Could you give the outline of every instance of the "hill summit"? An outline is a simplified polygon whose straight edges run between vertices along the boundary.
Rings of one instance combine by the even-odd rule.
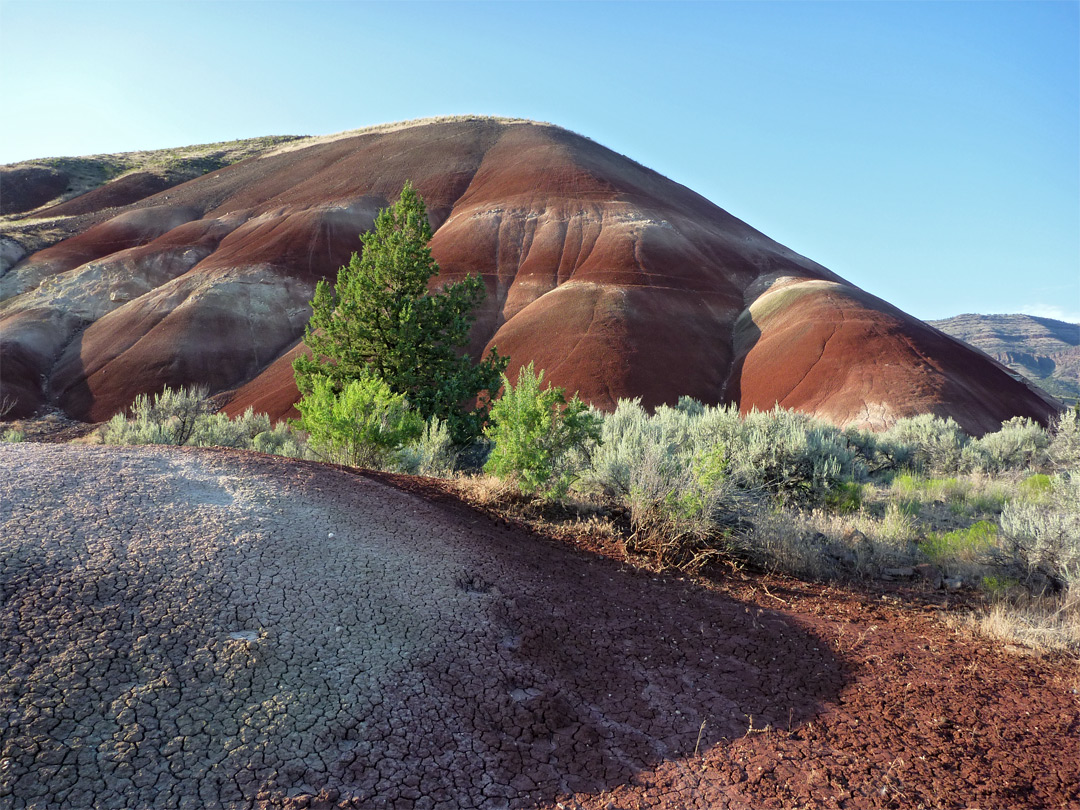
[[[488,293],[472,334],[472,353],[494,346],[511,357],[509,375],[532,360],[550,381],[607,410],[621,397],[638,397],[650,408],[688,396],[710,403],[735,402],[744,410],[782,405],[843,425],[884,428],[900,417],[926,412],[952,417],[973,434],[991,430],[1016,414],[1046,420],[1056,403],[989,358],[856,287],[813,261],[793,252],[686,188],[580,135],[552,125],[512,119],[466,118],[409,122],[327,137],[255,144],[238,163],[220,159],[202,174],[163,188],[117,176],[81,195],[4,217],[1,253],[9,267],[0,279],[0,393],[18,399],[14,416],[52,403],[78,419],[99,421],[128,406],[137,394],[200,382],[221,395],[231,413],[252,406],[277,418],[289,414],[297,397],[289,361],[298,352],[314,284],[335,272],[360,245],[358,237],[410,179],[427,203],[440,284],[479,273]],[[23,188],[21,199],[37,202],[53,192]],[[20,164],[23,180],[32,186],[30,164]]]

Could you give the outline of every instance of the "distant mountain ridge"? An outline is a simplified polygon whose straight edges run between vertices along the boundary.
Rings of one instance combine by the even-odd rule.
[[[1035,383],[1049,393],[1072,404],[1080,400],[1080,324],[1024,314],[1010,314],[992,315],[965,314],[942,320],[928,321],[930,325],[982,351]]]

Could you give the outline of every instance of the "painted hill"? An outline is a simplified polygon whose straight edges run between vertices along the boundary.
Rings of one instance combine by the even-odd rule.
[[[984,352],[1035,383],[1050,394],[1069,402],[1076,402],[1080,397],[1080,324],[1023,314],[1001,315],[964,314],[949,319],[928,322],[938,329]]]
[[[511,357],[511,372],[532,359],[551,381],[606,409],[620,397],[639,397],[650,407],[688,395],[707,402],[732,401],[744,408],[793,407],[839,424],[883,428],[899,417],[927,411],[950,416],[977,434],[1016,414],[1045,419],[1056,406],[1045,395],[1012,378],[1004,368],[770,239],[692,191],[586,138],[551,125],[508,119],[470,118],[411,122],[285,144],[126,204],[107,208],[67,201],[64,216],[38,211],[6,218],[4,250],[14,257],[29,244],[34,249],[0,277],[0,376],[4,395],[17,397],[16,415],[53,403],[80,420],[102,420],[128,405],[138,393],[198,382],[226,395],[230,412],[253,406],[278,418],[289,412],[296,397],[289,361],[298,348],[315,281],[333,273],[359,245],[358,237],[410,178],[428,204],[441,283],[478,272],[489,293],[475,326],[471,351],[493,345]],[[105,192],[120,177],[94,191],[103,206],[120,199]]]

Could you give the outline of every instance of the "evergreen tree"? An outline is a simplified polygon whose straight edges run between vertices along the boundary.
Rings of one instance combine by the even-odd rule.
[[[465,443],[479,435],[489,404],[487,393],[497,391],[507,361],[493,350],[477,364],[464,352],[475,311],[485,295],[483,283],[476,275],[446,286],[441,292],[428,292],[428,281],[440,271],[427,246],[432,236],[423,200],[408,181],[397,202],[377,215],[374,230],[361,236],[363,250],[339,270],[335,286],[320,280],[312,302],[313,313],[305,331],[304,343],[314,356],[295,358],[294,369],[301,394],[311,394],[316,378],[327,378],[337,392],[343,390],[349,381],[361,378],[368,368],[395,393],[403,394],[425,420],[435,417],[447,421],[456,442]],[[479,398],[475,408],[466,411],[464,406]]]

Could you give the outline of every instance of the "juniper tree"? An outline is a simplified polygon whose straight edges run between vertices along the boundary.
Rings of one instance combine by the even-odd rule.
[[[476,308],[486,295],[480,277],[471,275],[438,291],[429,291],[429,280],[440,272],[428,246],[432,233],[422,198],[407,181],[396,204],[379,212],[373,230],[361,236],[363,249],[338,271],[336,284],[319,281],[312,302],[313,314],[305,330],[304,342],[313,357],[300,356],[293,363],[300,393],[311,394],[316,378],[327,378],[337,392],[364,375],[366,369],[384,381],[394,393],[403,394],[425,420],[435,417],[447,421],[456,442],[464,443],[479,435],[489,403],[487,392],[497,391],[506,361],[493,350],[480,362],[474,363],[465,351]]]

